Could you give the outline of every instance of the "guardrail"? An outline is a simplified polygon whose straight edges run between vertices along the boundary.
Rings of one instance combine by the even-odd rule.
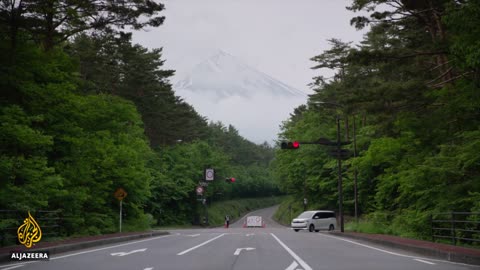
[[[28,217],[28,211],[10,210],[4,210],[0,209],[0,246],[5,246],[12,245],[17,243],[17,230],[20,225],[23,224],[23,220]],[[42,231],[42,237],[46,238],[50,238],[57,237],[61,236],[62,231],[62,219],[60,210],[54,211],[38,210],[31,213],[39,224]]]
[[[480,212],[445,212],[443,213],[438,213],[431,215],[430,220],[431,226],[432,242],[435,242],[440,239],[449,239],[453,245],[457,245],[457,243],[473,244],[480,243]]]

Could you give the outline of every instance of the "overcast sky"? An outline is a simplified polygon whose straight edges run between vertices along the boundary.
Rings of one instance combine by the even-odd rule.
[[[166,66],[177,71],[174,82],[191,69],[194,65],[207,58],[218,49],[222,49],[254,67],[302,91],[310,93],[307,85],[318,72],[311,70],[312,63],[309,59],[328,48],[327,39],[335,37],[347,41],[360,41],[364,32],[357,31],[348,23],[355,14],[345,9],[352,1],[338,0],[300,0],[296,1],[278,0],[162,0],[167,9],[162,13],[167,17],[162,27],[134,33],[134,41],[150,48],[163,47]]]
[[[332,72],[310,70],[314,63],[308,59],[329,48],[326,40],[332,38],[356,42],[360,41],[364,33],[356,30],[349,23],[354,14],[345,8],[352,1],[340,0],[300,0],[296,1],[280,0],[161,0],[167,8],[163,13],[166,18],[165,23],[158,28],[134,32],[134,42],[150,48],[163,47],[167,68],[176,70],[176,76],[172,79],[173,83],[177,82],[197,64],[220,49],[229,53],[249,65],[275,78],[308,94],[313,93],[307,86],[318,73],[330,77]],[[284,108],[290,113],[294,108]],[[213,120],[218,120],[214,117],[206,115]],[[272,134],[279,131],[272,129]],[[281,123],[275,123],[276,128]]]

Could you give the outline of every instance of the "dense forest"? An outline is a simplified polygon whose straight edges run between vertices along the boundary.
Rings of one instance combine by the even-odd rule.
[[[307,104],[298,107],[288,120],[284,122],[280,140],[314,141],[322,137],[336,140],[336,114],[341,118],[342,141],[352,141],[354,126],[356,132],[357,156],[344,161],[343,175],[344,185],[344,205],[347,216],[354,216],[354,178],[357,173],[359,212],[363,220],[390,227],[385,232],[422,238],[430,238],[429,215],[451,211],[480,212],[480,1],[436,0],[432,1],[354,0],[348,9],[365,15],[351,19],[351,24],[360,29],[368,27],[368,32],[360,44],[356,45],[333,38],[329,49],[311,59],[314,63],[313,69],[330,69],[336,71],[333,78],[315,77],[311,85],[315,92],[310,96]],[[337,164],[335,159],[329,156],[327,147],[318,145],[301,145],[299,150],[277,150],[272,169],[283,190],[295,195],[297,205],[307,196],[311,207],[338,209]],[[351,144],[345,147],[353,152],[355,146]]]
[[[54,210],[62,213],[64,234],[94,234],[118,231],[118,202],[113,195],[116,188],[122,187],[129,193],[123,202],[125,230],[139,230],[154,225],[189,223],[198,219],[200,204],[194,191],[207,165],[216,169],[216,180],[207,189],[207,203],[235,198],[270,196],[279,192],[267,169],[275,151],[266,143],[258,145],[243,138],[233,126],[210,122],[174,93],[170,81],[174,71],[163,68],[162,49],[148,49],[132,43],[131,34],[124,30],[160,26],[165,18],[161,15],[164,5],[152,1],[67,1],[59,0],[37,1],[12,1],[0,1],[0,209],[25,211]],[[224,177],[236,177],[236,183],[225,183]],[[1,219],[0,228],[11,226]]]

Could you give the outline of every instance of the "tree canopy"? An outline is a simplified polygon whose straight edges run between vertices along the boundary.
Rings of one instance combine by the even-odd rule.
[[[159,26],[164,18],[157,13],[163,9],[163,5],[154,1],[133,0],[129,1],[0,1],[0,118],[0,209],[24,211],[55,210],[60,212],[63,222],[59,233],[65,236],[76,234],[99,234],[117,231],[118,203],[112,193],[121,186],[129,194],[123,202],[125,230],[140,230],[155,225],[198,222],[200,212],[195,189],[206,167],[211,166],[217,170],[217,178],[207,189],[207,203],[235,198],[267,196],[280,193],[267,168],[273,156],[273,148],[267,144],[257,145],[240,136],[235,127],[217,123],[210,123],[191,106],[175,94],[169,79],[175,71],[163,68],[162,49],[148,49],[132,42],[131,34],[120,29],[130,27]],[[234,185],[226,183],[223,177],[235,177],[237,181]],[[9,227],[8,220],[0,219],[0,230]]]
[[[357,28],[369,27],[368,32],[360,44],[356,45],[336,39],[330,39],[331,48],[312,58],[314,69],[328,68],[337,72],[333,79],[315,77],[311,85],[315,92],[310,98],[307,105],[300,106],[283,125],[281,137],[288,140],[310,141],[323,137],[335,139],[335,113],[341,117],[343,140],[352,140],[355,120],[358,156],[346,159],[343,173],[345,204],[348,215],[353,215],[353,173],[358,172],[359,211],[364,217],[397,227],[399,232],[423,238],[430,237],[428,215],[448,211],[478,212],[479,174],[480,119],[479,58],[478,12],[480,7],[477,1],[373,1],[355,0],[349,8],[354,11],[362,11],[368,15],[353,18],[351,22]],[[314,205],[336,209],[338,200],[336,162],[328,156],[324,147],[306,145],[295,151],[277,150],[272,170],[283,191],[296,194],[298,201],[306,195]],[[352,144],[346,147],[353,150]]]

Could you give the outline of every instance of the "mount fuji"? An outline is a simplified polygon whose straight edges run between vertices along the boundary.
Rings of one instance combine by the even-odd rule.
[[[207,94],[214,98],[217,102],[229,97],[236,96],[252,99],[257,94],[269,95],[279,97],[306,97],[306,94],[275,79],[270,76],[244,64],[233,56],[221,50],[208,59],[196,65],[188,75],[174,85],[174,88],[179,92],[190,92],[204,95]]]
[[[193,106],[201,114],[208,117],[212,121],[220,121],[225,125],[231,124],[236,127],[241,135],[254,142],[261,143],[265,141],[272,143],[277,137],[281,122],[287,119],[295,107],[306,102],[307,94],[245,64],[233,56],[223,51],[219,51],[209,58],[193,67],[194,68],[173,86],[175,92]]]

